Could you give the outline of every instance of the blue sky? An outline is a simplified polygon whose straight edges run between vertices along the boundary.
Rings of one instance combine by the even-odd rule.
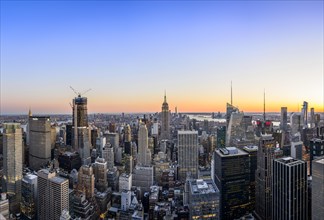
[[[262,111],[263,90],[266,90],[269,111],[279,111],[281,106],[288,106],[288,111],[296,111],[305,99],[318,110],[323,110],[323,1],[218,1],[212,2],[180,1],[176,2],[166,1],[151,2],[145,1],[134,2],[78,1],[27,1],[21,2],[1,1],[1,113],[22,113],[28,111],[29,106],[37,113],[70,113],[69,103],[74,96],[69,85],[81,91],[92,88],[88,95],[90,112],[123,112],[160,111],[164,90],[167,90],[169,104],[173,110],[176,105],[180,111],[224,111],[226,102],[230,100],[230,81],[233,80],[234,104],[244,111]]]

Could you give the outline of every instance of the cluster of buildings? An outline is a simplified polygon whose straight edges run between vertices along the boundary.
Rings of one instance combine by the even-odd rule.
[[[302,112],[292,113],[289,120],[286,106],[281,109],[280,123],[277,127],[271,119],[266,120],[266,115],[247,115],[231,104],[227,104],[226,120],[198,121],[178,112],[171,113],[165,94],[161,112],[150,115],[87,115],[87,99],[79,94],[72,102],[72,117],[59,121],[48,116],[33,116],[30,111],[26,123],[2,123],[0,150],[2,154],[0,217],[7,219],[57,219],[62,220],[85,219],[132,219],[136,220],[153,219],[258,219],[262,220],[275,219],[321,219],[324,213],[324,126],[320,119],[320,115],[315,113],[313,107],[308,114],[308,103],[304,102]]]

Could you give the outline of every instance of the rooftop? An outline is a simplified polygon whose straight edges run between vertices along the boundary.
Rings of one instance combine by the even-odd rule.
[[[67,179],[56,176],[50,179],[50,180],[55,183],[60,184],[64,183],[65,181],[69,181]]]
[[[285,157],[275,160],[281,163],[286,164],[290,166],[296,165],[299,164],[305,163],[304,161],[296,159],[292,157]]]
[[[324,165],[324,158],[320,158],[320,159],[314,161],[314,162],[319,163]]]
[[[179,129],[178,134],[198,134],[198,131],[186,130],[180,130]]]
[[[252,146],[247,146],[243,147],[244,150],[249,152],[256,151],[258,150],[258,146],[254,146],[250,145]]]
[[[214,182],[210,179],[208,180],[198,179],[196,180],[189,180],[190,188],[192,196],[193,195],[206,194],[210,194],[219,192],[219,191],[217,187]]]
[[[235,147],[227,147],[225,148],[221,148],[218,150],[216,150],[216,153],[220,155],[222,157],[231,157],[236,156],[247,155],[249,154],[240,149]]]

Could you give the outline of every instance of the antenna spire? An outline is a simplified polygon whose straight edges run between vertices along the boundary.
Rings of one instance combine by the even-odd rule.
[[[265,108],[265,88],[264,91],[264,104],[263,115],[264,121],[266,121]]]
[[[232,93],[232,80],[231,82],[231,105],[233,105],[233,101],[232,103],[233,100]]]
[[[164,92],[164,102],[166,102],[166,89]]]

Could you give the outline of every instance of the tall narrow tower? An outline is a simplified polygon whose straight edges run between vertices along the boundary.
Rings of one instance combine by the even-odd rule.
[[[271,181],[272,175],[272,165],[274,159],[282,157],[283,151],[279,148],[277,148],[276,143],[272,135],[261,135],[259,142],[257,157],[257,169],[255,174],[256,180],[256,209],[255,211],[258,219],[268,220],[272,220],[272,195],[271,191],[272,187]]]
[[[10,212],[14,213],[18,213],[20,210],[21,192],[22,168],[22,149],[23,151],[22,144],[22,132],[20,124],[16,123],[4,123],[3,144],[3,158],[4,174],[3,178],[4,182],[4,191],[6,191],[9,196]]]
[[[38,171],[43,166],[47,164],[51,159],[51,126],[50,117],[46,116],[31,116],[33,117],[29,117],[29,134],[30,138],[29,155],[29,165],[33,170]]]
[[[161,139],[170,139],[170,115],[169,106],[166,99],[166,93],[164,96],[164,101],[162,105],[161,118]]]
[[[137,159],[138,157],[138,163],[143,166],[149,166],[151,163],[151,153],[149,148],[148,150],[148,133],[146,125],[144,123],[140,122],[139,130],[138,135],[138,154]]]

